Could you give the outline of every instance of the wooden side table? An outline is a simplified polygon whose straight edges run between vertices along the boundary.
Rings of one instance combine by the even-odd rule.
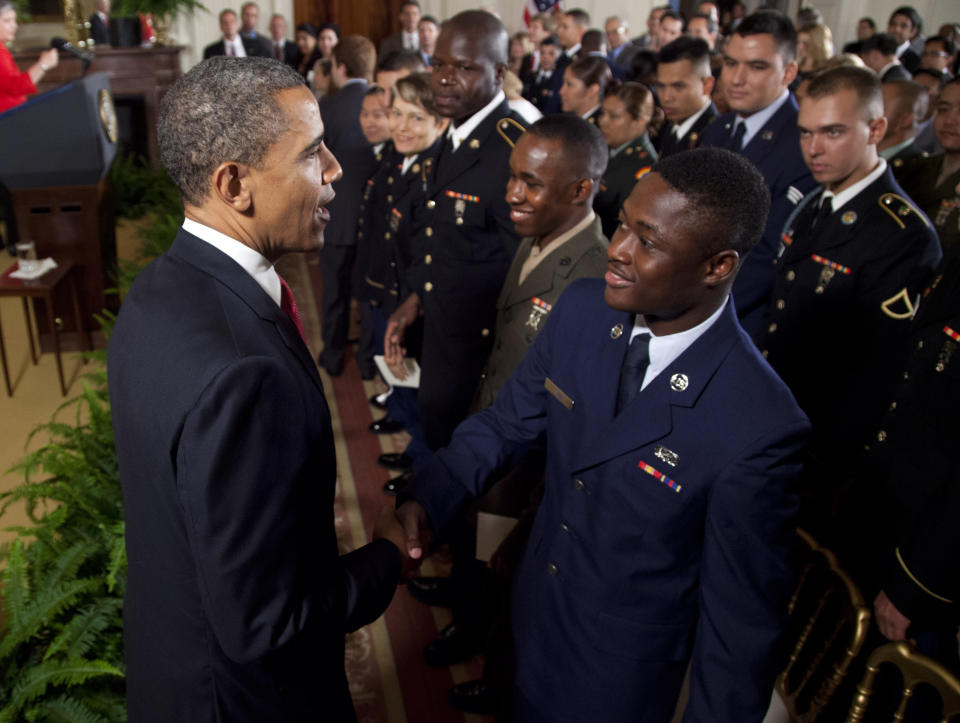
[[[13,266],[0,276],[0,297],[20,297],[23,305],[31,358],[34,365],[38,362],[39,351],[35,345],[28,298],[39,298],[44,300],[49,328],[53,331],[54,350],[62,395],[66,396],[66,386],[64,378],[58,329],[54,319],[53,302],[54,293],[59,284],[69,278],[70,287],[79,343],[87,350],[92,350],[90,337],[83,319],[78,292],[76,275],[73,264],[62,263],[57,267],[36,279],[28,280],[13,278],[9,275],[19,267]],[[12,396],[12,388],[3,339],[2,326],[0,326],[0,357],[8,396]]]

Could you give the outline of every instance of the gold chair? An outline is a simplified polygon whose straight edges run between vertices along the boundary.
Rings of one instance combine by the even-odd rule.
[[[865,644],[871,613],[858,588],[839,564],[834,553],[823,547],[805,531],[798,529],[798,535],[805,544],[805,558],[798,583],[788,609],[789,614],[788,639],[793,645],[787,665],[776,681],[776,687],[792,720],[800,723],[815,721],[829,703],[848,674],[852,663]]]
[[[928,684],[939,694],[942,707],[940,722],[947,723],[960,715],[960,681],[935,660],[914,651],[903,641],[884,645],[876,649],[869,657],[865,674],[858,688],[847,719],[847,723],[858,723],[863,720],[873,693],[874,682],[881,665],[887,663],[895,665],[903,677],[903,694],[898,707],[891,720],[896,723],[904,720],[908,705],[918,685],[922,683]]]

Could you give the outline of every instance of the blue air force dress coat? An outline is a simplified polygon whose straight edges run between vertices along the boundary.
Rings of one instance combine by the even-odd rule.
[[[824,482],[848,475],[859,451],[888,403],[903,362],[902,350],[919,294],[924,290],[941,255],[937,240],[928,220],[905,196],[888,169],[880,177],[810,230],[821,193],[813,195],[783,236],[772,296],[756,343],[792,391],[814,426],[811,454],[818,462],[817,474]]]
[[[657,135],[660,142],[659,153],[662,158],[683,151],[692,150],[700,146],[704,131],[718,116],[715,106],[711,102],[706,109],[683,137],[678,139],[674,132],[674,124],[668,121]]]
[[[594,199],[593,208],[600,218],[603,234],[610,240],[618,225],[620,209],[638,181],[657,162],[657,156],[645,132],[610,159],[601,180],[600,187]]]
[[[731,300],[713,325],[614,417],[618,380],[634,317],[605,305],[603,280],[575,281],[562,296],[530,351],[491,407],[467,419],[409,489],[424,506],[434,526],[441,527],[465,502],[529,447],[546,447],[546,490],[514,583],[513,609],[521,721],[632,723],[664,723],[671,718],[688,662],[692,659],[690,698],[685,720],[731,723],[762,719],[780,663],[778,644],[793,578],[789,559],[797,497],[792,487],[809,424],[786,388],[739,326]]]
[[[123,304],[109,347],[109,388],[125,513],[128,580],[124,608],[128,708],[130,721],[351,721],[354,717],[344,670],[344,634],[374,620],[390,602],[400,571],[400,553],[390,542],[379,540],[340,557],[333,521],[336,463],[331,421],[317,369],[294,324],[241,267],[214,247],[181,230],[170,250],[139,275]]]
[[[798,106],[791,96],[739,152],[756,166],[763,175],[771,195],[771,206],[762,239],[746,258],[736,280],[733,292],[743,326],[753,336],[761,329],[764,310],[769,300],[774,278],[773,265],[784,226],[800,200],[817,185],[810,174],[801,154],[797,126]],[[735,112],[719,116],[703,133],[702,147],[731,148],[736,117]]]
[[[416,255],[407,273],[409,287],[420,296],[423,310],[423,337],[419,399],[427,444],[434,449],[446,443],[456,424],[465,417],[491,347],[496,317],[496,301],[519,242],[504,195],[509,173],[509,156],[516,141],[527,126],[505,101],[491,112],[455,152],[446,139],[428,180],[422,225],[412,247]]]

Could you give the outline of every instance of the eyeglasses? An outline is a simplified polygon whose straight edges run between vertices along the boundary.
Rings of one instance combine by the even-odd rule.
[[[950,55],[944,51],[930,50],[924,50],[921,57],[950,57]]]

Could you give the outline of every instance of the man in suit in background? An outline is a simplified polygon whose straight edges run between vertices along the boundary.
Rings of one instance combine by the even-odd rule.
[[[259,42],[252,39],[242,37],[239,33],[239,21],[235,11],[229,8],[221,11],[219,15],[219,22],[222,35],[222,39],[207,46],[203,54],[204,60],[217,56],[240,57],[263,57],[272,56],[272,53],[266,52],[261,46]]]
[[[702,149],[665,158],[638,182],[622,210],[622,223],[611,242],[605,280],[579,280],[567,288],[523,362],[489,408],[469,418],[415,479],[397,512],[406,529],[412,554],[423,552],[425,539],[522,454],[532,449],[546,450],[545,492],[514,582],[513,621],[516,647],[515,720],[530,722],[663,723],[670,720],[690,663],[688,719],[733,723],[763,718],[780,662],[777,649],[794,580],[788,554],[794,539],[795,479],[809,424],[788,391],[738,324],[730,291],[742,258],[761,235],[768,206],[763,178],[749,162],[725,150]]]
[[[711,73],[710,60],[710,48],[704,40],[690,37],[681,37],[661,49],[657,69],[657,88],[659,100],[668,121],[657,135],[660,140],[660,155],[664,157],[685,150],[691,150],[699,146],[705,128],[718,116],[711,99],[715,81]]]
[[[421,9],[418,0],[406,0],[400,5],[399,19],[401,27],[400,31],[384,38],[379,47],[379,57],[384,58],[395,52],[403,50],[415,52],[419,50],[420,46],[418,27],[421,17]]]
[[[278,61],[283,62],[292,67],[296,67],[296,60],[299,51],[297,45],[286,38],[287,28],[287,22],[283,15],[279,14],[274,14],[270,20],[270,29],[272,46],[271,51],[272,57]]]
[[[884,33],[879,33],[863,41],[860,54],[866,66],[872,70],[880,77],[882,82],[888,82],[894,80],[910,80],[913,76],[901,63],[896,54],[897,48],[896,41],[891,35]]]
[[[788,89],[797,74],[796,51],[796,33],[789,19],[776,11],[759,11],[743,19],[725,47],[722,80],[726,97],[732,112],[722,115],[704,131],[702,145],[726,148],[742,154],[760,170],[766,181],[772,204],[762,239],[745,260],[734,286],[734,296],[741,322],[749,334],[758,332],[773,283],[773,264],[783,227],[798,202],[816,186],[800,153],[797,128],[797,106]]]
[[[186,219],[171,248],[139,275],[123,303],[110,344],[108,361],[110,398],[125,513],[128,577],[124,608],[127,702],[131,721],[352,721],[354,716],[344,669],[344,634],[374,620],[389,604],[400,574],[405,540],[391,513],[380,518],[371,543],[340,557],[331,510],[337,477],[332,427],[320,379],[304,339],[302,323],[290,290],[272,265],[283,253],[312,251],[322,244],[332,183],[340,176],[340,166],[323,143],[324,129],[315,99],[296,71],[271,59],[220,58],[199,64],[176,82],[163,99],[158,126],[161,159],[181,192]]]
[[[921,58],[920,53],[923,49],[922,20],[916,9],[910,6],[902,6],[897,8],[891,13],[888,23],[887,33],[893,37],[897,46],[895,53],[897,58],[910,74],[916,71],[921,65]]]
[[[557,59],[555,68],[551,77],[551,93],[545,102],[545,106],[541,109],[545,115],[561,112],[561,100],[559,91],[563,84],[564,74],[566,68],[581,56],[581,41],[590,25],[590,17],[587,12],[579,8],[575,8],[560,15],[556,28],[556,35],[562,45],[562,52]]]
[[[376,51],[371,41],[361,36],[345,36],[333,50],[332,73],[336,91],[320,100],[320,111],[325,123],[325,143],[341,162],[344,172],[342,181],[338,184],[336,197],[329,205],[331,220],[326,233],[326,240],[320,252],[323,285],[321,302],[323,349],[317,362],[333,377],[342,373],[349,326],[353,270],[356,257],[357,218],[362,199],[363,186],[375,169],[376,163],[369,143],[363,134],[359,119],[364,97],[376,64]],[[358,350],[357,359],[364,380],[372,378],[374,371],[372,343]]]
[[[257,27],[259,19],[259,6],[254,2],[246,2],[241,7],[241,24],[240,35],[244,38],[255,41],[259,45],[260,51],[258,54],[263,57],[272,57],[272,44],[270,40],[258,32]]]
[[[109,24],[110,9],[111,5],[110,0],[96,0],[95,5],[95,11],[90,17],[90,37],[96,44],[103,45],[110,45]]]
[[[435,51],[436,43],[439,33],[439,22],[433,15],[423,15],[418,23],[419,47],[418,51],[425,68],[429,68],[432,62],[432,57]]]
[[[628,33],[629,29],[626,21],[615,15],[606,19],[604,29],[608,47],[608,60],[623,69],[630,69],[633,56],[641,49],[630,41]]]

